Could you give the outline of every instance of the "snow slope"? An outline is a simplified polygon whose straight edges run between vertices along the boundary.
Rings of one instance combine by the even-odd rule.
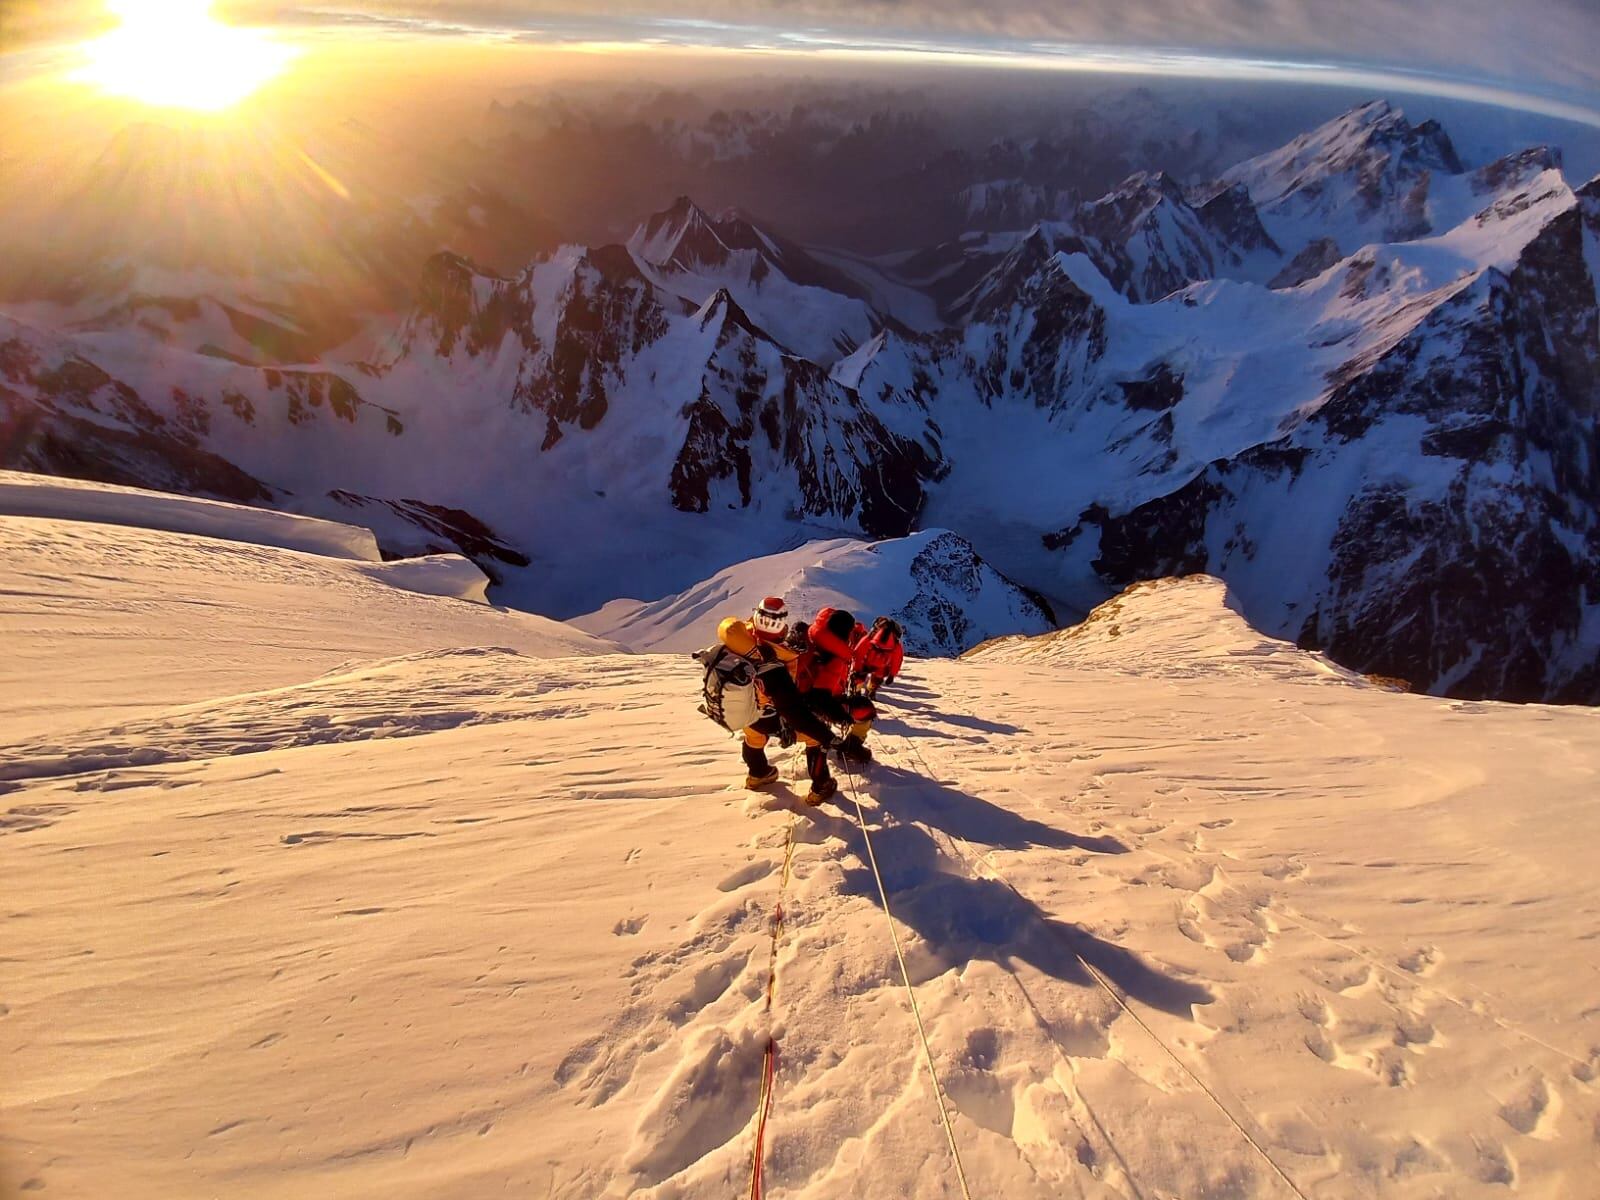
[[[0,515],[75,520],[153,529],[301,551],[307,553],[375,563],[382,559],[375,537],[368,529],[309,517],[168,493],[11,471],[0,471]]]
[[[922,663],[885,696],[874,767],[842,792],[859,799],[893,918],[887,923],[854,804],[795,810],[795,761],[770,799],[746,798],[733,745],[691,710],[696,673],[675,656],[546,657],[595,647],[548,624],[382,588],[336,560],[111,527],[4,518],[0,745],[0,860],[6,969],[0,983],[0,1186],[49,1195],[724,1197],[746,1190],[764,1046],[779,1046],[765,1173],[771,1197],[952,1197],[960,1194],[889,934],[896,929],[975,1197],[1578,1197],[1600,1169],[1600,1028],[1593,1006],[1600,882],[1592,868],[1600,713],[1392,695],[1247,631],[1207,580],[1144,587],[1079,634],[1005,643],[962,661]],[[44,683],[60,703],[47,723],[16,697]],[[187,651],[193,675],[164,674]]]
[[[948,655],[960,652],[989,637],[1018,630],[1040,634],[1055,624],[1039,602],[985,563],[962,538],[945,530],[933,530],[873,544],[847,539],[808,543],[798,549],[737,564],[681,593],[652,602],[617,600],[572,623],[638,651],[695,651],[709,642],[721,617],[752,612],[766,595],[783,595],[794,620],[808,620],[826,605],[846,609],[866,624],[879,615],[894,616],[906,631],[907,650],[916,655]]]
[[[230,689],[254,691],[304,683],[344,663],[394,655],[490,646],[543,657],[611,652],[615,646],[548,619],[427,593],[463,588],[470,571],[481,595],[482,575],[466,560],[441,556],[390,563],[355,561],[236,541],[97,523],[0,515],[0,570],[5,653],[0,655],[0,746],[98,719],[200,701]]]

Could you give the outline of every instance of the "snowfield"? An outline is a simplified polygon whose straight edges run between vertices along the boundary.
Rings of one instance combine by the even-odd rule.
[[[475,565],[450,555],[385,563],[350,560],[222,539],[80,521],[21,518],[0,514],[0,565],[4,650],[0,657],[0,760],[13,757],[8,748],[25,737],[71,731],[102,719],[111,724],[143,711],[305,682],[347,663],[450,649],[496,647],[541,656],[611,653],[616,645],[539,616],[439,597],[436,593],[483,579]]]
[[[748,1193],[765,1047],[778,1047],[764,1163],[770,1197],[957,1197],[962,1193],[939,1114],[942,1093],[972,1196],[1017,1198],[1580,1197],[1600,1178],[1600,878],[1595,871],[1600,712],[1399,695],[1248,629],[1211,579],[1142,585],[1070,632],[990,643],[962,660],[918,663],[884,697],[873,766],[817,811],[797,806],[796,761],[771,796],[747,796],[734,743],[693,711],[698,669],[682,654],[630,655],[554,622],[394,588],[365,563],[211,538],[54,519],[0,517],[0,940],[0,1195],[727,1198]],[[933,1088],[890,935],[897,930],[941,1093]]]
[[[0,471],[0,515],[81,521],[165,531],[301,551],[319,555],[374,563],[383,560],[376,540],[370,530],[338,522],[171,493],[13,471]]]

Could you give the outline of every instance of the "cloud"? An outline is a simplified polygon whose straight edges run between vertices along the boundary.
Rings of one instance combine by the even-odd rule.
[[[1230,54],[1371,62],[1476,76],[1531,88],[1600,93],[1600,62],[1592,52],[1600,42],[1600,5],[1590,0],[1072,0],[625,0],[585,13],[581,20],[597,25],[673,19],[794,30],[817,27],[832,35],[964,41],[1018,40],[1132,47],[1188,48]],[[431,18],[451,25],[492,29],[530,28],[583,11],[570,0],[332,0],[322,7],[402,18]]]
[[[219,16],[255,23],[409,36],[489,37],[554,44],[597,42],[771,50],[1147,73],[1343,83],[1477,99],[1597,123],[1600,106],[1600,3],[1595,0],[657,0],[623,0],[586,11],[573,0],[305,0],[298,4],[260,0],[217,0]],[[105,21],[99,0],[0,0],[0,36],[12,41],[80,35]]]

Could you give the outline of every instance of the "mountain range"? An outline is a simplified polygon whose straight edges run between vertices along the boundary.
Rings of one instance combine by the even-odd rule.
[[[1051,218],[872,258],[792,241],[745,212],[705,212],[686,196],[643,222],[625,243],[562,246],[505,275],[448,252],[427,261],[410,311],[366,351],[267,367],[190,324],[58,326],[0,315],[0,465],[273,506],[370,525],[390,554],[457,549],[483,565],[502,601],[564,618],[591,612],[620,597],[667,598],[735,563],[841,534],[880,540],[941,528],[1066,617],[1138,579],[1204,571],[1223,578],[1249,621],[1354,668],[1455,697],[1600,703],[1600,298],[1600,179],[1573,187],[1554,148],[1525,148],[1476,166],[1463,160],[1444,129],[1378,101],[1195,185],[1147,170],[1095,200],[1054,204]]]

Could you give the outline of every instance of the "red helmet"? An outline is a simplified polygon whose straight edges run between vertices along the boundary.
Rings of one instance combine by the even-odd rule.
[[[751,623],[754,634],[758,640],[773,642],[781,641],[787,636],[789,628],[789,615],[785,601],[781,597],[769,596],[764,598],[753,614]]]

